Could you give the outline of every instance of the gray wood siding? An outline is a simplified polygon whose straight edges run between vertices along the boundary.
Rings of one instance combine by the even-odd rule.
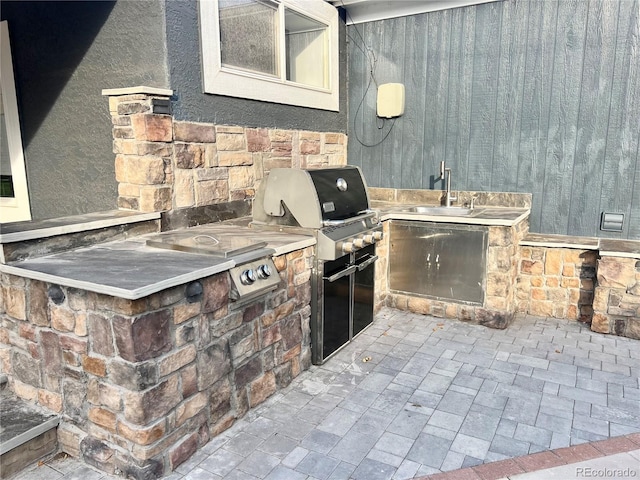
[[[349,62],[349,163],[361,166],[369,185],[381,187],[443,189],[437,166],[443,158],[452,169],[452,189],[457,190],[524,192],[533,194],[531,230],[535,232],[640,239],[640,0],[508,0],[474,6],[368,23],[347,27]],[[372,67],[377,84],[403,82],[406,94],[405,115],[386,121],[375,116],[376,82],[366,91]],[[626,214],[623,234],[599,231],[600,216],[602,211]]]

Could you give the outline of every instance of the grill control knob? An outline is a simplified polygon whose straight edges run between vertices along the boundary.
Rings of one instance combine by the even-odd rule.
[[[366,244],[371,244],[375,243],[374,235],[372,234],[366,234],[368,235],[364,235],[363,239],[365,243]]]
[[[271,270],[268,264],[263,264],[257,267],[257,274],[258,278],[263,279],[265,279],[271,276],[272,274]]]
[[[357,248],[361,248],[365,246],[365,243],[364,238],[358,238],[353,241],[353,245]]]
[[[355,251],[353,242],[344,242],[342,246],[342,251],[346,253],[349,253]]]
[[[377,232],[373,232],[373,237],[375,241],[378,241],[382,239],[383,237],[383,232],[381,231],[375,231]]]
[[[240,279],[241,283],[245,285],[249,285],[253,284],[256,280],[256,276],[255,272],[251,269],[247,269],[241,273]]]

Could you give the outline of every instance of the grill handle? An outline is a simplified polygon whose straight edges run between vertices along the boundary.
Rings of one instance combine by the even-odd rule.
[[[368,258],[368,259],[357,265],[358,269],[358,271],[361,271],[368,267],[372,264],[377,261],[379,257],[377,255],[373,255]]]
[[[323,220],[321,224],[325,227],[342,225],[355,222],[368,217],[372,214],[377,213],[373,210],[368,209],[360,212],[357,216],[351,217],[347,219],[339,220]]]
[[[328,277],[323,277],[323,280],[327,281],[331,283],[341,278],[349,275],[353,273],[358,269],[358,265],[351,265],[345,269],[338,272]]]

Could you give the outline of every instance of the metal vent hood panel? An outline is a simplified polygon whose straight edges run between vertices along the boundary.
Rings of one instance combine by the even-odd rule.
[[[396,0],[392,1],[384,0],[326,0],[336,7],[343,7],[349,14],[347,18],[347,24],[355,24],[424,13],[434,11],[456,8],[502,0]]]

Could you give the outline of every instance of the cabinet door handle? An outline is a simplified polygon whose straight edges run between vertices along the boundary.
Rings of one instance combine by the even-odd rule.
[[[362,271],[363,270],[378,260],[379,257],[376,255],[370,257],[365,261],[359,264],[358,265],[358,271]]]
[[[325,280],[331,283],[345,276],[347,276],[351,274],[357,270],[358,269],[357,265],[352,265],[347,268],[335,274],[328,277],[323,277],[323,280]]]

